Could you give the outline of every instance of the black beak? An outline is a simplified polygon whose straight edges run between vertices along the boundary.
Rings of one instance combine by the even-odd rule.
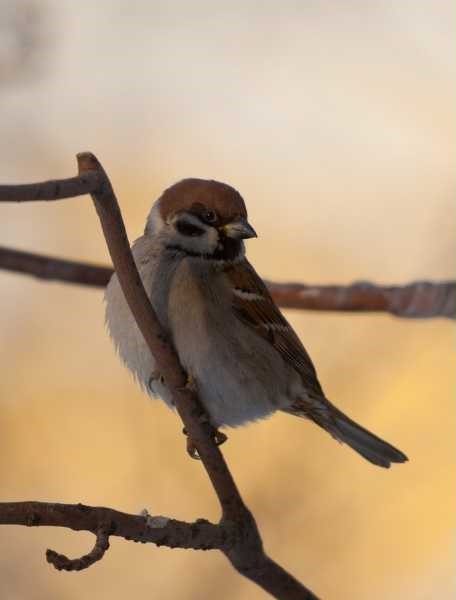
[[[258,237],[257,236],[256,232],[246,219],[242,218],[239,218],[223,226],[222,229],[227,237],[238,239],[245,239]]]

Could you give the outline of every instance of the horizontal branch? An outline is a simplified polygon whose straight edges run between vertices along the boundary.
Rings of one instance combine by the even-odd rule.
[[[396,285],[385,286],[366,282],[356,282],[345,286],[339,285],[307,285],[298,283],[282,284],[266,282],[269,289],[275,300],[281,307],[288,308],[327,311],[369,312],[386,312],[398,317],[407,318],[429,318],[442,317],[456,319],[456,281],[433,282],[425,281],[417,281],[402,286]]]
[[[100,186],[100,174],[95,171],[80,174],[71,178],[61,179],[29,184],[14,184],[0,185],[0,202],[18,202],[41,201],[53,201],[92,193]]]
[[[87,531],[97,536],[93,550],[81,558],[70,559],[49,549],[46,552],[46,559],[58,570],[81,570],[87,568],[102,557],[108,548],[110,536],[116,536],[129,541],[147,543],[174,548],[201,550],[218,550],[224,553],[237,570],[280,599],[295,600],[317,600],[319,599],[277,564],[264,554],[261,547],[253,565],[251,555],[258,540],[253,539],[245,540],[245,536],[252,538],[249,523],[244,523],[244,530],[239,532],[238,524],[225,520],[216,525],[204,519],[198,519],[194,522],[190,523],[162,516],[151,516],[145,511],[140,515],[134,515],[103,507],[92,507],[81,504],[67,504],[27,501],[0,503],[0,525],[19,525],[31,527],[44,526],[62,527],[78,531]]]
[[[287,308],[326,311],[377,312],[386,312],[402,318],[433,318],[437,317],[456,318],[456,281],[436,282],[420,281],[401,286],[385,286],[364,282],[357,282],[346,286],[338,285],[307,285],[299,283],[276,283],[267,281],[266,283],[276,303],[283,308]],[[38,254],[15,250],[0,246],[0,269],[27,274],[43,279],[97,287],[105,287],[113,272],[112,267],[94,265],[83,262],[71,261]]]
[[[105,287],[109,281],[113,271],[113,267],[103,266],[99,266],[88,263],[66,260],[39,254],[15,250],[6,247],[0,246],[0,269],[30,275],[40,279],[58,281],[95,287]]]
[[[204,520],[199,520],[193,523],[189,523],[164,517],[155,517],[140,515],[134,515],[103,507],[92,507],[81,504],[66,504],[28,501],[0,503],[0,525],[44,526],[61,527],[79,531],[87,531],[96,535],[103,527],[110,536],[115,536],[136,542],[149,543],[172,548],[192,549],[196,550],[221,549],[227,542],[221,527]]]

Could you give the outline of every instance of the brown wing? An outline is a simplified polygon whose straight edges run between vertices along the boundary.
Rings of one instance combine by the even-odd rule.
[[[294,331],[277,307],[264,283],[247,260],[231,265],[224,271],[233,289],[232,309],[237,317],[273,346],[286,362],[292,366],[302,377],[304,385],[317,396],[324,396],[313,364],[307,352]]]

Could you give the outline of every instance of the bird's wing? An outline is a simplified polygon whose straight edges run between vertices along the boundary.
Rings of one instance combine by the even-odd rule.
[[[284,360],[294,368],[301,376],[305,387],[317,397],[324,397],[314,366],[307,352],[296,334],[276,305],[264,283],[247,260],[229,265],[225,271],[225,275],[228,279],[228,283],[232,291],[232,308],[236,317],[274,347]]]

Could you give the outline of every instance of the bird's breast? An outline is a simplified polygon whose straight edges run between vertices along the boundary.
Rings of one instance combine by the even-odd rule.
[[[195,379],[199,394],[215,425],[227,425],[234,426],[264,417],[290,402],[287,395],[289,373],[277,352],[253,331],[237,319],[231,308],[231,295],[223,280],[223,274],[212,270],[202,271],[194,270],[190,261],[184,261],[176,270],[169,290],[168,305],[168,318],[171,335],[183,367]]]

